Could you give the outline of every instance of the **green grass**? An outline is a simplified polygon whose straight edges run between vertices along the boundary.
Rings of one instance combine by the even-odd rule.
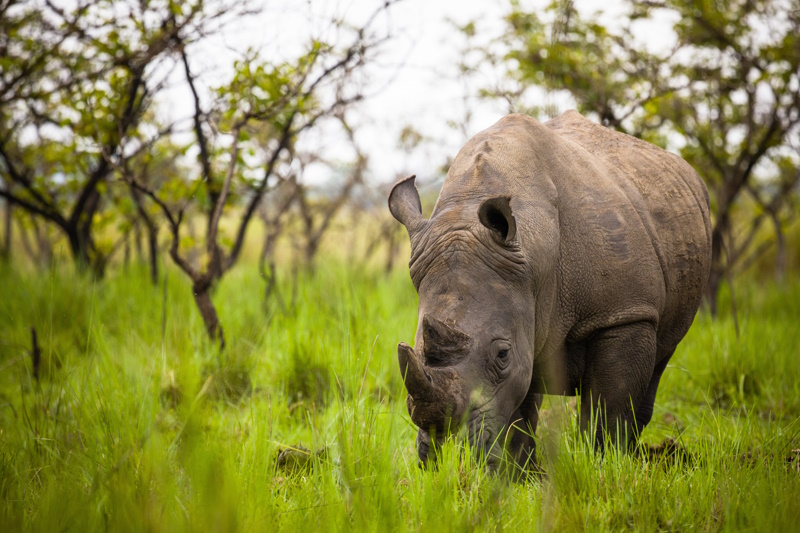
[[[229,345],[222,356],[207,342],[186,281],[175,271],[169,271],[166,286],[152,287],[144,271],[114,272],[103,282],[92,282],[65,271],[28,273],[6,267],[0,271],[0,519],[3,531],[117,530],[194,531],[262,530],[327,531],[335,529],[469,531],[528,529],[611,531],[622,530],[794,530],[800,522],[800,471],[786,459],[800,446],[800,326],[800,281],[777,286],[747,282],[739,287],[739,339],[729,315],[715,322],[701,314],[673,359],[660,387],[653,419],[642,439],[653,446],[671,438],[685,454],[645,457],[618,453],[594,454],[575,429],[573,400],[549,397],[539,433],[540,459],[546,475],[521,485],[488,473],[454,442],[446,443],[438,470],[419,470],[413,445],[415,431],[407,415],[394,347],[398,341],[413,339],[417,298],[404,270],[387,277],[371,270],[334,266],[303,276],[298,285],[297,306],[288,312],[262,306],[263,284],[252,265],[242,264],[227,277],[214,295]],[[291,445],[324,452],[287,469],[276,465],[280,450]],[[30,328],[35,326],[43,353],[38,382],[32,377]]]

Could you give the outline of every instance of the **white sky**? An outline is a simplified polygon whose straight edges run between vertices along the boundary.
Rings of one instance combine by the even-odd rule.
[[[479,100],[473,96],[475,86],[466,88],[455,67],[463,40],[449,20],[462,24],[475,18],[487,35],[497,35],[503,26],[501,18],[509,9],[509,0],[405,0],[392,8],[379,27],[389,28],[394,37],[384,48],[379,62],[370,71],[371,88],[366,92],[381,91],[361,105],[354,121],[358,141],[371,158],[370,178],[373,183],[389,183],[406,174],[416,173],[422,183],[435,178],[439,166],[449,157],[453,157],[467,138],[490,126],[507,112],[502,103]],[[382,1],[378,0],[279,0],[267,3],[263,13],[232,24],[217,38],[194,50],[191,60],[202,71],[206,82],[219,83],[230,75],[230,66],[235,55],[231,50],[242,50],[251,47],[264,51],[267,57],[290,59],[299,52],[310,36],[319,34],[332,13],[343,14],[353,25],[365,20]],[[577,0],[578,9],[587,14],[602,8],[605,12],[602,22],[610,25],[621,8],[620,0]],[[409,156],[398,147],[400,129],[409,124],[430,140]],[[642,32],[647,46],[667,46],[669,39],[669,25],[652,24]],[[175,116],[191,116],[191,102],[185,93],[169,93],[169,112]],[[460,132],[448,125],[448,121],[462,121],[465,114],[465,96],[474,115],[466,132]],[[543,7],[547,1],[522,1],[525,7]],[[325,176],[317,176],[313,181],[324,180]]]

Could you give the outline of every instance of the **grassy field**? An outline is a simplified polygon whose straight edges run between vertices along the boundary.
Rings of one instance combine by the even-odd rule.
[[[185,280],[173,270],[162,287],[151,286],[143,269],[114,273],[97,283],[66,272],[25,273],[4,266],[0,275],[0,530],[306,531],[355,530],[485,531],[518,529],[611,531],[622,530],[796,530],[800,521],[800,442],[800,279],[777,286],[750,281],[739,285],[739,337],[729,316],[713,321],[701,314],[676,354],[659,390],[654,417],[643,436],[652,454],[594,453],[575,431],[573,399],[548,398],[539,433],[540,462],[546,474],[523,485],[486,472],[453,442],[446,444],[438,471],[419,470],[413,446],[415,431],[407,415],[394,346],[414,336],[417,297],[403,269],[390,276],[344,266],[323,267],[299,280],[296,306],[288,311],[262,305],[263,284],[252,265],[242,264],[224,280],[215,295],[229,346],[222,356],[208,343]],[[31,327],[36,329],[41,351],[38,381],[32,374]],[[283,448],[300,446],[315,454],[284,453],[279,467],[278,454]]]

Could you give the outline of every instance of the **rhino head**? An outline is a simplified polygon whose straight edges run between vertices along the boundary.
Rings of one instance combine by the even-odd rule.
[[[525,399],[530,387],[533,366],[534,292],[516,231],[517,223],[508,196],[461,198],[457,204],[441,205],[441,200],[430,220],[423,218],[419,196],[412,176],[396,184],[388,198],[392,215],[407,228],[411,242],[410,273],[419,297],[418,327],[413,348],[404,342],[398,345],[398,360],[408,394],[407,405],[412,420],[420,429],[417,443],[420,459],[424,463],[433,457],[432,439],[463,429],[474,450],[485,457],[490,466],[496,463],[515,411]]]

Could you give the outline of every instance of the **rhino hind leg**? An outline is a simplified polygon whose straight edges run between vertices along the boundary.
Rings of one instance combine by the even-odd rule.
[[[639,408],[635,410],[635,415],[638,435],[651,420],[658,386],[662,375],[672,355],[674,349],[665,356],[660,358],[656,365],[645,395],[639,405]]]
[[[656,355],[657,347],[655,326],[650,322],[642,321],[604,329],[597,332],[587,346],[586,365],[581,385],[581,403],[580,424],[583,431],[594,431],[596,448],[602,450],[607,440],[630,449],[636,443],[639,433],[650,418],[661,369],[656,368]]]

